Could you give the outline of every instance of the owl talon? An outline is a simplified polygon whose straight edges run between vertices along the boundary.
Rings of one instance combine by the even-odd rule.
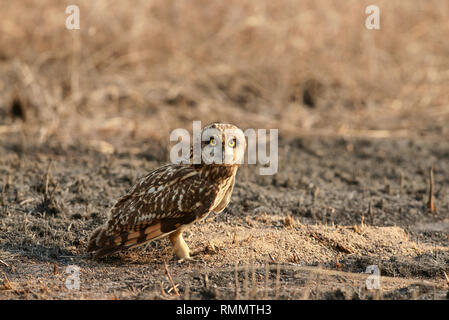
[[[188,260],[192,260],[190,256],[190,251],[182,236],[182,232],[179,230],[180,231],[176,231],[172,234],[169,236],[171,243],[172,243],[174,252],[178,259],[178,261]]]
[[[190,256],[188,257],[182,258],[177,260],[178,263],[193,262],[201,262],[201,260],[192,258]]]

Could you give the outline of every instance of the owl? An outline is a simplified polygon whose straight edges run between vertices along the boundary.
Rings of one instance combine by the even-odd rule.
[[[93,232],[88,241],[87,252],[93,252],[95,257],[100,257],[114,253],[120,250],[127,249],[142,245],[150,241],[168,236],[178,260],[191,260],[190,251],[182,235],[183,231],[193,223],[204,219],[212,212],[221,213],[229,204],[235,181],[236,173],[243,159],[246,147],[246,142],[242,130],[231,124],[214,123],[204,128],[201,132],[201,144],[197,144],[199,148],[190,148],[190,158],[183,164],[169,164],[156,169],[143,177],[130,189],[128,193],[119,199],[109,212],[107,222]]]

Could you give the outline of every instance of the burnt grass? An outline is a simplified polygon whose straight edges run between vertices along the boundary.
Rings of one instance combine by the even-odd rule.
[[[66,299],[70,298],[131,299],[232,299],[236,298],[283,299],[446,299],[447,287],[444,272],[448,273],[449,191],[449,142],[425,137],[413,139],[364,139],[329,137],[300,137],[280,140],[278,173],[273,176],[260,176],[256,165],[245,165],[239,170],[235,189],[230,205],[221,215],[213,215],[187,232],[186,240],[195,255],[196,262],[178,263],[173,257],[167,240],[158,240],[146,246],[96,261],[85,251],[88,235],[104,221],[109,208],[145,173],[167,161],[159,145],[140,141],[124,146],[109,156],[80,145],[65,147],[54,145],[26,145],[13,139],[4,139],[0,146],[0,299]],[[370,265],[379,265],[382,277],[380,290],[366,290],[364,269]],[[80,266],[80,290],[66,289],[66,268],[70,265]],[[430,168],[434,168],[434,199],[437,212],[431,212],[428,207]],[[177,296],[166,274],[165,264],[176,286]]]

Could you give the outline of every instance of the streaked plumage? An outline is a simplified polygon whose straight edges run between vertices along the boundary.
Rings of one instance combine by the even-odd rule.
[[[204,218],[211,212],[222,212],[226,207],[230,200],[235,181],[235,177],[239,164],[237,160],[242,158],[246,145],[244,139],[232,150],[234,162],[230,164],[168,164],[149,173],[138,181],[125,196],[119,199],[110,212],[106,224],[96,229],[91,236],[89,240],[87,252],[95,252],[96,257],[107,255],[123,249],[134,247],[162,237],[169,236],[174,247],[174,251],[179,259],[190,259],[189,250],[182,237],[182,231],[189,225]],[[240,130],[233,125],[223,124],[213,124],[203,129],[214,128],[220,131],[222,141],[227,141],[224,130],[227,129]]]

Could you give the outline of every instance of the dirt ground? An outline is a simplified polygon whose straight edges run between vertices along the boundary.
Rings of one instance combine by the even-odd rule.
[[[156,241],[145,247],[96,261],[84,252],[88,234],[103,222],[108,209],[141,175],[162,163],[161,152],[153,145],[140,145],[141,152],[135,154],[136,146],[126,146],[112,155],[106,155],[80,146],[64,150],[45,146],[24,149],[13,142],[1,144],[0,176],[2,176],[0,251],[2,283],[1,297],[14,299],[119,298],[167,299],[176,298],[165,270],[166,264],[181,298],[204,299],[264,298],[277,299],[445,299],[448,291],[445,275],[449,259],[449,200],[447,196],[449,184],[449,143],[436,140],[414,139],[374,139],[304,137],[281,140],[279,173],[273,177],[257,175],[257,166],[246,165],[240,169],[231,203],[224,213],[212,216],[191,229],[186,238],[198,261],[181,264],[174,260],[167,240]],[[365,290],[365,282],[369,275],[364,273],[368,265],[377,265],[381,273],[381,290]],[[68,265],[80,266],[80,290],[68,290],[65,286]],[[437,212],[431,213],[427,208],[429,170],[434,167],[434,195]]]
[[[0,299],[448,299],[449,283],[449,43],[445,40],[449,31],[449,2],[438,0],[378,0],[381,29],[372,31],[365,27],[366,9],[373,1],[283,0],[174,1],[160,0],[136,0],[131,7],[126,1],[102,0],[75,0],[80,9],[81,29],[69,30],[65,27],[67,3],[57,0],[3,2],[0,12]],[[279,129],[279,167],[276,175],[260,176],[259,165],[245,165],[239,169],[231,202],[224,212],[192,227],[184,236],[197,261],[177,263],[166,238],[143,247],[95,261],[85,251],[89,234],[104,222],[109,209],[140,177],[169,160],[169,134],[177,127],[191,131],[193,120],[200,120],[203,126],[213,122],[232,123],[243,129]],[[69,267],[79,268],[80,290],[66,287]],[[380,289],[370,289],[372,276],[365,271],[375,265],[380,271]]]

